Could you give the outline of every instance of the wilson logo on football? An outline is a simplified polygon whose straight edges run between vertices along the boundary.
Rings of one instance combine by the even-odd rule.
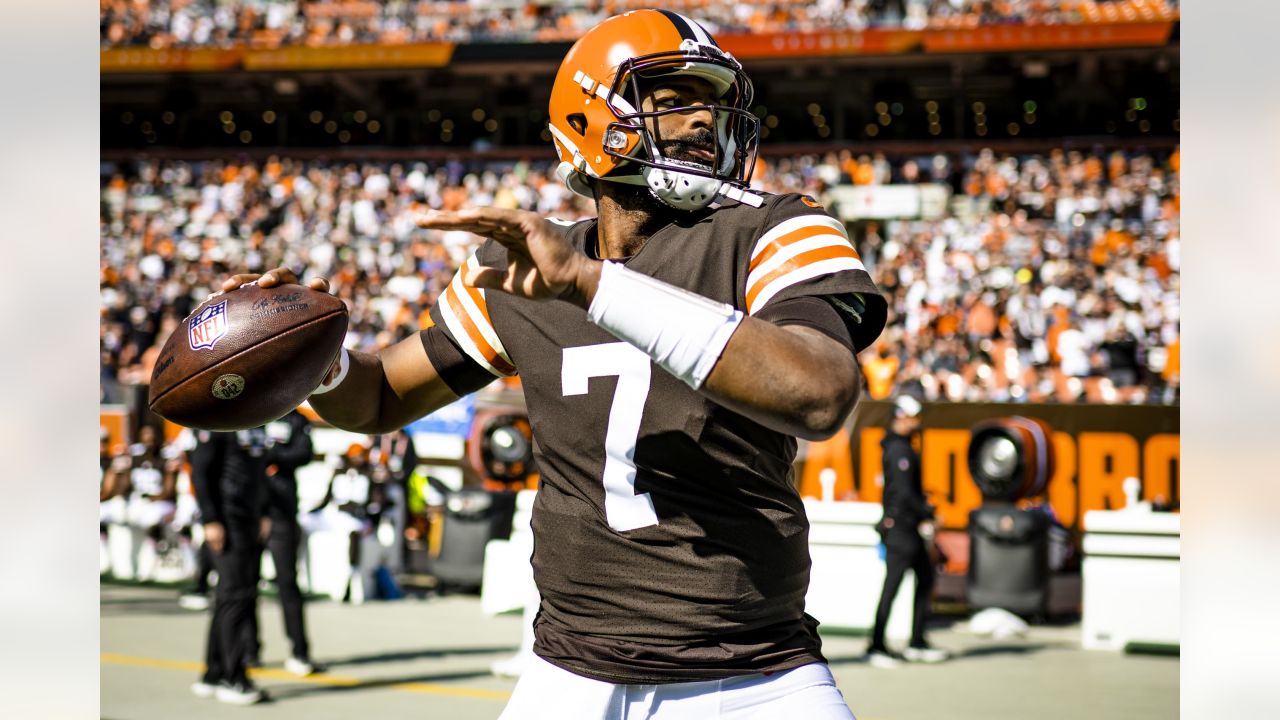
[[[226,335],[229,328],[227,320],[227,300],[208,306],[190,321],[188,331],[190,345],[193,350],[206,349],[212,349],[218,340]]]

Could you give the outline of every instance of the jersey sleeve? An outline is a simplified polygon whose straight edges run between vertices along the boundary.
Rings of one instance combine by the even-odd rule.
[[[517,374],[517,370],[510,358],[492,322],[485,290],[464,286],[462,279],[470,270],[481,263],[474,252],[462,265],[430,311],[432,320],[469,359],[496,377],[505,377]]]
[[[779,196],[771,205],[763,230],[753,244],[745,278],[745,303],[747,314],[754,316],[770,305],[791,298],[810,296],[825,297],[840,311],[852,337],[856,351],[861,351],[875,341],[886,323],[887,305],[850,240],[843,224],[806,195],[790,194]]]

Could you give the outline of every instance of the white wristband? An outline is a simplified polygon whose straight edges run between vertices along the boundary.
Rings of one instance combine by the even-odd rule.
[[[350,358],[348,350],[342,346],[338,360],[338,371],[331,381],[324,382],[311,393],[312,396],[319,395],[329,392],[337,387],[345,378],[348,372],[350,364]]]
[[[742,321],[743,313],[730,305],[717,302],[626,268],[620,263],[604,262],[598,289],[588,309],[589,319],[615,336],[643,350],[660,366],[693,388],[700,388],[715,365],[734,331]]]

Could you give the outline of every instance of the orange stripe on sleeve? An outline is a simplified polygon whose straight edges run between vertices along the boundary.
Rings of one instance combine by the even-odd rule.
[[[772,241],[767,248],[750,261],[748,272],[753,271],[788,245],[801,240],[820,235],[836,235],[841,234],[829,225],[814,225],[800,228]],[[860,260],[855,250],[853,257]]]
[[[507,375],[515,374],[516,369],[501,356],[488,342],[469,314],[465,306],[457,296],[452,283],[445,290],[445,298],[455,315],[462,324],[469,337],[487,361],[495,368]],[[483,311],[484,306],[480,305]],[[485,311],[487,321],[487,311]]]
[[[839,245],[819,248],[802,253],[782,264],[771,272],[757,280],[748,290],[746,297],[747,306],[752,307],[756,298],[765,287],[769,285],[772,281],[789,273],[812,263],[837,258],[843,258],[860,259],[851,246],[845,245]]]

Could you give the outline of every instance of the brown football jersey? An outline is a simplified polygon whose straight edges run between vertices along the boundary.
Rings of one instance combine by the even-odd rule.
[[[498,376],[520,372],[535,437],[541,482],[533,513],[535,579],[543,601],[535,624],[536,654],[575,673],[614,683],[660,683],[711,679],[794,667],[822,659],[815,621],[803,612],[810,571],[807,518],[790,474],[797,441],[716,404],[655,365],[644,352],[590,323],[583,309],[561,301],[540,302],[465,287],[460,279],[472,263],[505,268],[506,250],[490,240],[467,261],[432,312],[433,320],[471,360]],[[827,297],[839,310],[859,351],[873,342],[884,326],[886,305],[837,220],[800,195],[775,195],[758,208],[736,203],[683,216],[650,237],[625,267],[753,314],[788,297]],[[590,219],[566,227],[567,239],[593,257],[596,222]]]

